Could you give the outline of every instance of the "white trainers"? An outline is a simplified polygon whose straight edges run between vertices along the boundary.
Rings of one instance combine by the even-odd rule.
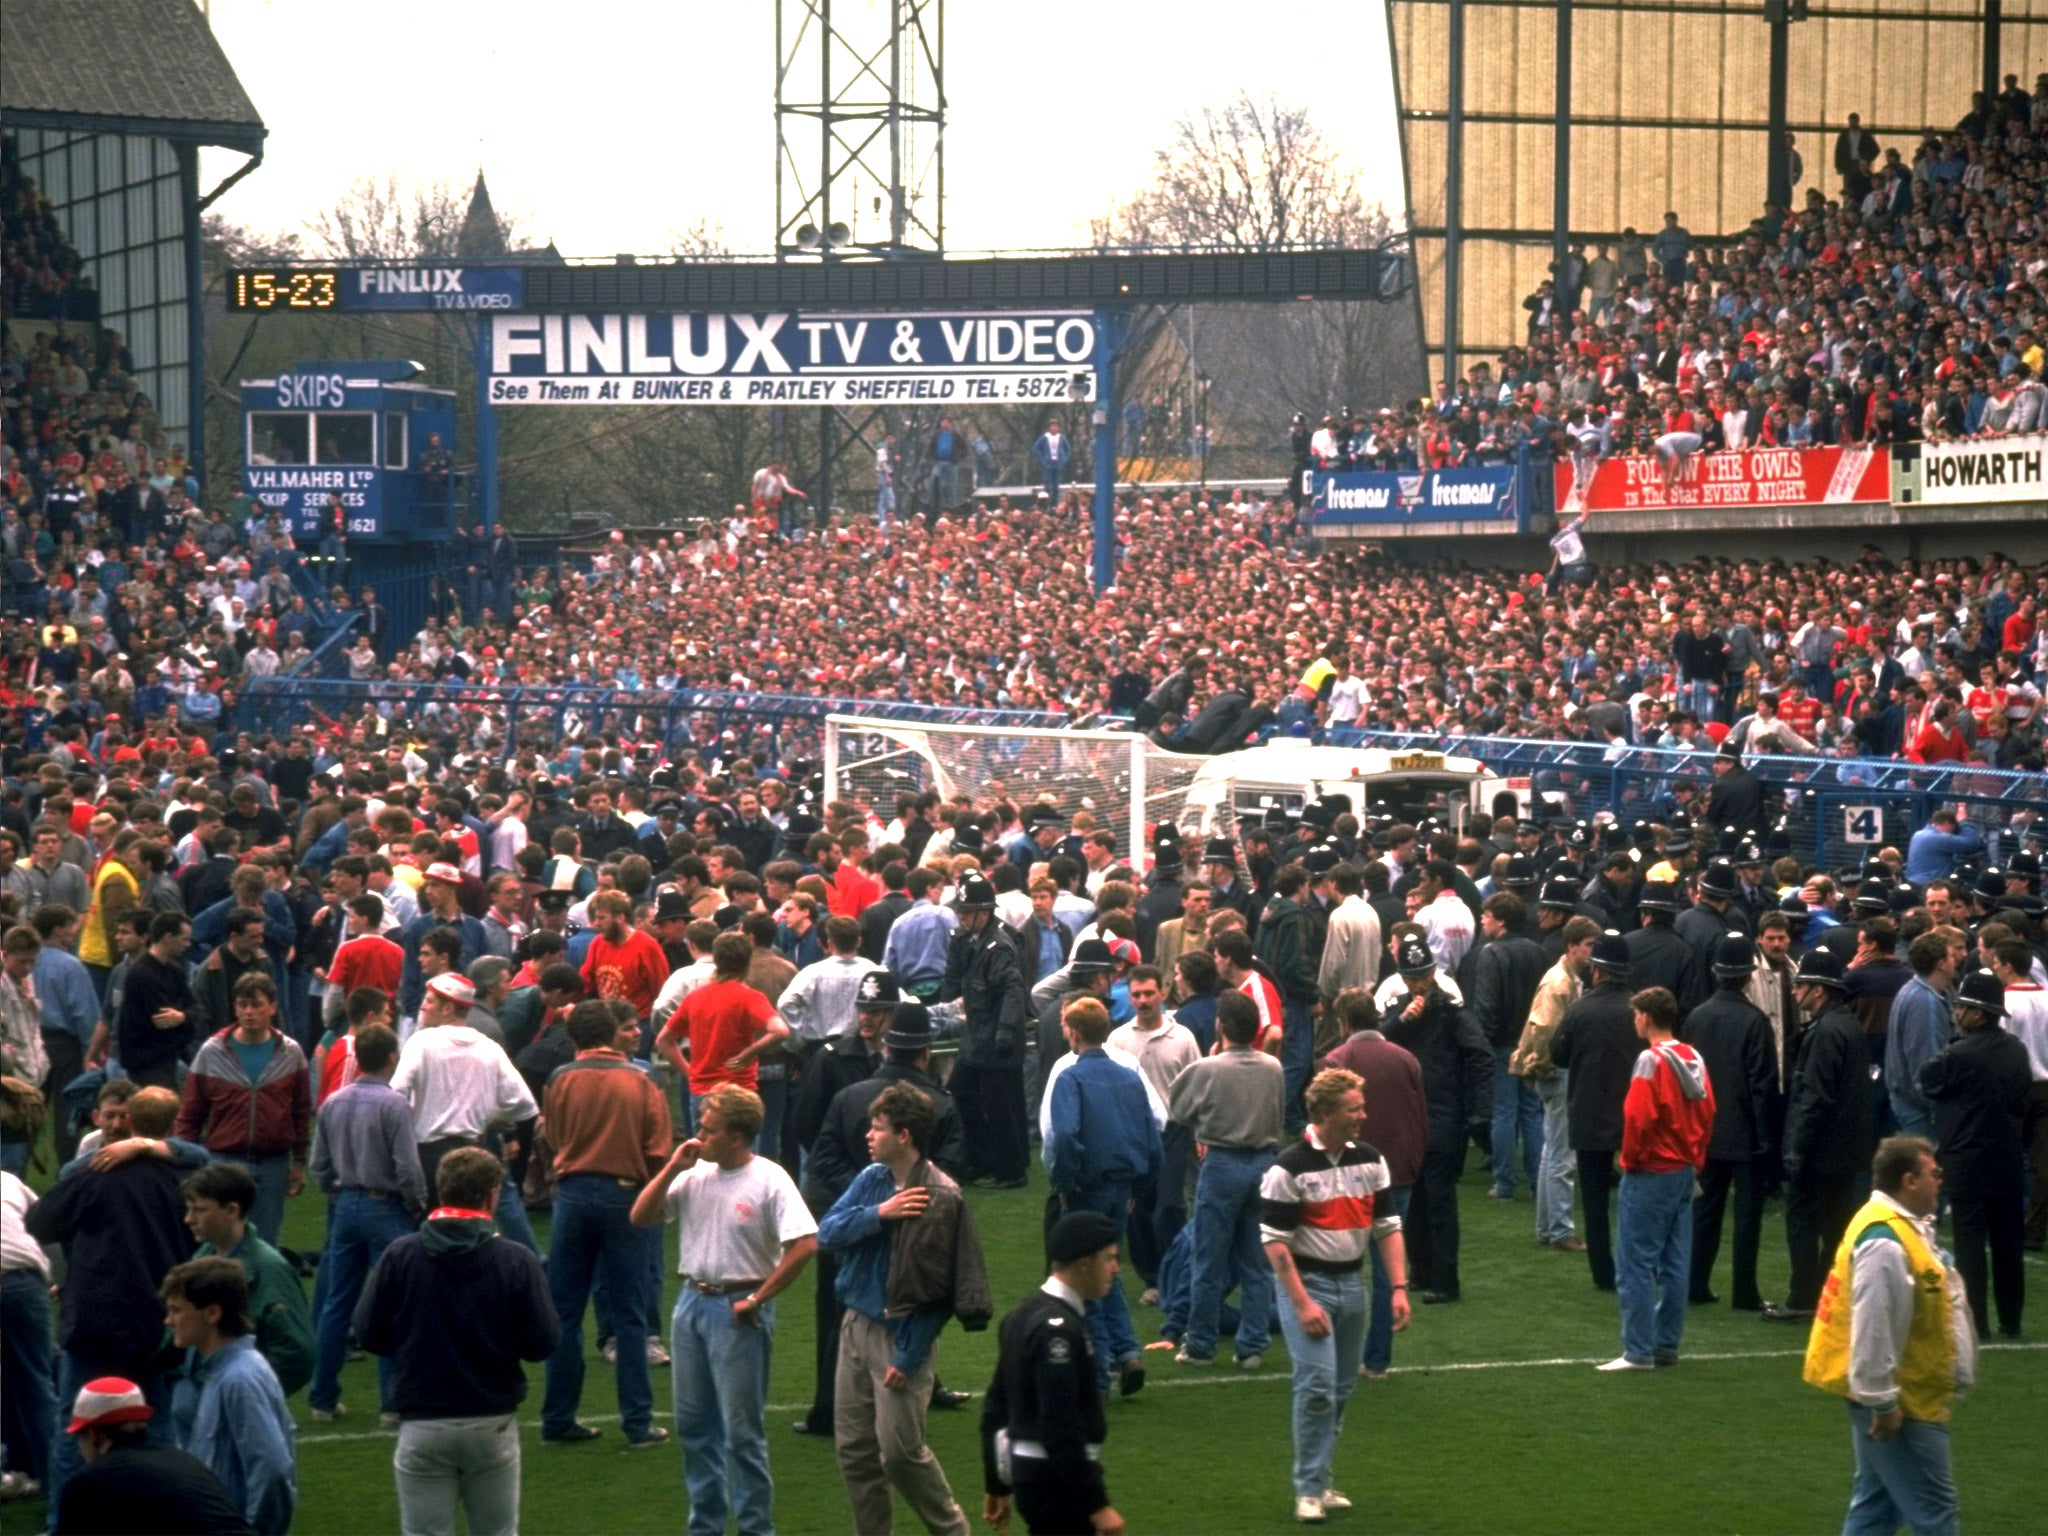
[[[310,1417],[314,1423],[331,1423],[346,1417],[347,1409],[345,1404],[339,1402],[331,1409],[310,1409]]]
[[[1349,1511],[1354,1505],[1349,1498],[1337,1490],[1329,1489],[1324,1492],[1320,1501],[1325,1513]]]
[[[617,1365],[617,1349],[616,1342],[612,1340],[606,1340],[599,1347],[599,1353],[602,1360],[608,1364]]]
[[[1236,1364],[1239,1369],[1248,1372],[1258,1371],[1263,1366],[1263,1355],[1254,1353],[1236,1358]]]
[[[1295,1500],[1294,1517],[1298,1523],[1311,1524],[1325,1523],[1326,1518],[1324,1501],[1314,1496],[1300,1496]]]
[[[1156,1287],[1148,1287],[1141,1294],[1139,1301],[1141,1306],[1155,1307],[1159,1305],[1159,1294]]]
[[[647,1342],[647,1359],[650,1367],[668,1367],[671,1363],[671,1355],[658,1337],[650,1335]]]
[[[1635,1361],[1624,1355],[1596,1366],[1596,1370],[1603,1373],[1610,1373],[1632,1371],[1650,1371],[1655,1369],[1651,1361]]]
[[[1201,1357],[1190,1354],[1184,1346],[1175,1352],[1174,1359],[1176,1364],[1184,1366],[1199,1367],[1210,1367],[1216,1364],[1215,1357]]]
[[[395,1431],[401,1427],[401,1416],[395,1412],[382,1412],[379,1416],[379,1428],[386,1431]]]

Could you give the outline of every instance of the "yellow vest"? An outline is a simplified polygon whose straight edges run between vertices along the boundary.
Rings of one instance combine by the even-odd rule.
[[[117,963],[119,953],[108,925],[104,891],[108,884],[116,882],[127,886],[131,905],[139,898],[139,886],[134,875],[117,859],[109,857],[103,863],[94,880],[91,908],[79,941],[78,957],[83,963],[110,968]]]
[[[1900,1409],[1907,1418],[1932,1423],[1947,1422],[1954,1390],[1954,1346],[1951,1330],[1951,1304],[1944,1265],[1915,1222],[1874,1197],[1851,1219],[1820,1297],[1805,1357],[1804,1380],[1821,1389],[1847,1398],[1851,1351],[1851,1263],[1858,1236],[1876,1223],[1887,1227],[1904,1248],[1915,1284],[1914,1308],[1897,1377]]]

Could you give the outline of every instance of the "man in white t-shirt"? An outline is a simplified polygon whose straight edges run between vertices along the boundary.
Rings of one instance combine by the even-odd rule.
[[[630,1217],[637,1226],[677,1223],[680,1284],[671,1340],[676,1435],[682,1444],[691,1536],[722,1536],[727,1524],[728,1489],[740,1531],[772,1529],[772,1485],[764,1420],[771,1353],[774,1297],[794,1281],[816,1250],[816,1223],[792,1179],[776,1162],[751,1150],[765,1118],[760,1096],[733,1083],[714,1088],[699,1104],[697,1136],[680,1145],[635,1201]]]

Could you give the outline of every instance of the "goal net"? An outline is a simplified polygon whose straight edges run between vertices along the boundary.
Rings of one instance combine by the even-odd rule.
[[[867,805],[883,822],[892,818],[898,793],[934,790],[948,799],[965,794],[981,807],[1005,797],[1022,808],[1049,801],[1069,820],[1077,811],[1090,811],[1101,828],[1117,833],[1119,857],[1141,868],[1152,825],[1178,816],[1194,776],[1209,758],[1165,751],[1137,732],[926,725],[834,714],[825,721],[824,764],[827,797]]]

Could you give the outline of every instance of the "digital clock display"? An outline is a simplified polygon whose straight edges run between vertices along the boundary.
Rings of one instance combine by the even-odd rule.
[[[297,311],[332,310],[340,307],[341,273],[335,268],[261,268],[231,270],[228,276],[227,307],[231,310],[254,311]]]

